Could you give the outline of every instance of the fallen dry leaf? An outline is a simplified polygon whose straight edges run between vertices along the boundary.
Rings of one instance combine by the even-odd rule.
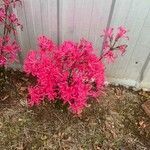
[[[28,88],[26,87],[22,87],[21,86],[20,91],[24,91]]]
[[[3,101],[5,101],[9,96],[10,95],[6,95],[2,100]]]
[[[3,126],[3,123],[1,121],[0,124],[0,130]]]

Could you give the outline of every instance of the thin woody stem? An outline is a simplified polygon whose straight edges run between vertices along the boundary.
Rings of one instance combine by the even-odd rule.
[[[114,51],[118,49],[118,45],[117,47],[112,48],[100,57],[99,60],[102,60],[110,51]]]
[[[110,50],[104,54],[103,53],[99,59],[100,60],[102,60],[110,51],[114,51],[114,50],[118,49],[118,46],[115,47],[116,44],[118,40],[115,40],[113,44],[111,44],[112,42],[111,38],[108,40],[110,41],[110,45],[112,45],[110,48]]]
[[[100,60],[102,60],[110,51],[109,49],[109,51],[102,55],[99,59]]]
[[[68,80],[67,80],[69,87],[71,84],[72,75],[73,69],[72,68],[77,62],[78,61],[74,61],[74,63],[72,65],[70,71],[69,69],[69,73]],[[82,57],[84,53],[83,53],[79,56]]]

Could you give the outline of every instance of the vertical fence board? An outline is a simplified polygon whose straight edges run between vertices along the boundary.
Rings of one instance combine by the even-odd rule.
[[[56,42],[57,42],[57,18],[58,20],[57,15],[57,1],[55,0],[40,0],[41,18],[42,30],[42,34],[47,36],[51,38]]]
[[[102,38],[100,38],[102,31],[107,25],[107,23],[110,11],[111,3],[113,1],[109,0],[64,0],[60,1],[60,35],[61,41],[68,40],[72,40],[77,42],[83,37],[93,42],[96,49],[96,53],[99,54],[102,42]]]
[[[23,24],[24,27],[22,32],[19,32],[19,39],[23,48],[23,56],[25,56],[26,52],[30,49],[36,49],[37,37],[40,35],[46,35],[53,39],[56,43],[57,41],[57,1],[55,0],[23,0],[23,8],[18,8],[17,11],[18,16]]]
[[[145,90],[149,90],[150,92],[150,60],[149,63],[147,66],[143,76],[144,77],[141,83],[140,84],[140,88],[143,88]]]

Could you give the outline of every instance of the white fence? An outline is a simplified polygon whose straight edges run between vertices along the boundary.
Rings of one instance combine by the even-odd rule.
[[[119,83],[121,84],[150,89],[150,0],[23,0],[23,7],[18,9],[17,13],[21,20],[24,26],[24,30],[19,35],[19,39],[23,48],[22,57],[25,56],[26,52],[31,49],[35,49],[37,36],[43,34],[48,36],[52,38],[55,42],[60,43],[65,40],[70,39],[70,40],[79,41],[80,38],[84,37],[93,42],[96,49],[97,49],[96,53],[99,55],[102,44],[102,40],[100,37],[104,28],[111,26],[116,27],[122,25],[130,30],[129,35],[130,38],[128,51],[125,56],[120,58],[112,65],[107,65],[107,80],[110,82]]]

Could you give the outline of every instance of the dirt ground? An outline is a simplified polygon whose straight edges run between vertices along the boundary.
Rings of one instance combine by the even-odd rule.
[[[146,100],[150,99],[150,94],[142,91],[138,91],[136,92],[131,89],[127,89],[121,86],[116,87],[112,86],[107,87],[102,97],[99,98],[100,102],[93,101],[84,111],[81,117],[76,117],[62,108],[63,107],[57,107],[53,104],[45,101],[41,106],[37,107],[29,108],[26,101],[27,97],[27,87],[33,80],[29,79],[21,73],[16,71],[17,72],[11,72],[11,80],[15,85],[17,89],[18,93],[16,94],[14,86],[6,86],[6,92],[0,93],[0,150],[150,150],[150,119],[147,115],[143,110],[141,106]]]

